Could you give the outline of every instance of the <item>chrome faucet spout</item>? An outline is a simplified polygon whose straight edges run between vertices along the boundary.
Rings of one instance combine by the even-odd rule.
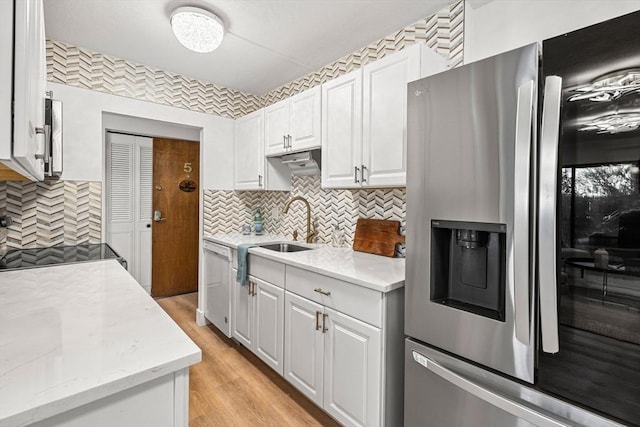
[[[284,214],[288,213],[289,208],[292,202],[297,200],[301,201],[305,204],[306,208],[306,229],[307,227],[306,236],[306,243],[312,243],[313,238],[318,234],[316,230],[312,230],[311,223],[311,208],[309,203],[304,197],[300,196],[295,196],[286,202],[283,208],[283,212]]]

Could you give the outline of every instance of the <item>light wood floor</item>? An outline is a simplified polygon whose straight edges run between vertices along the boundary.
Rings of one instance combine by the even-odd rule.
[[[227,426],[338,426],[338,424],[248,350],[223,335],[213,326],[198,326],[195,322],[195,313],[197,306],[197,292],[156,300],[160,305],[202,350],[202,362],[190,368],[190,404],[189,411],[190,427]]]

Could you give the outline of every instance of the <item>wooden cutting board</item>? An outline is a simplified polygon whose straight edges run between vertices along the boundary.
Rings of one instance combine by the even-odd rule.
[[[405,243],[405,236],[399,235],[400,221],[371,219],[359,218],[357,222],[353,246],[353,250],[390,257],[394,258],[396,243]]]

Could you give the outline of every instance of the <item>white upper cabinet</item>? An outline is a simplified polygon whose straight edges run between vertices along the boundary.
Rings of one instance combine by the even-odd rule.
[[[362,151],[362,69],[352,72],[330,81],[322,85],[322,162],[321,173],[322,187],[329,188],[336,188],[355,187],[360,185],[360,171]]]
[[[270,159],[265,157],[264,148],[264,124],[265,110],[261,109],[235,120],[234,165],[234,190],[274,190],[287,191],[291,189],[291,173],[288,167],[282,164],[281,159],[277,158]]]
[[[327,93],[323,93],[323,171],[322,184],[324,188],[383,187],[401,187],[406,185],[407,113],[407,83],[420,78],[446,69],[446,60],[423,44],[416,44],[367,65],[362,69],[325,84]],[[361,105],[356,98],[350,99],[343,93],[341,98],[336,95],[336,84],[340,85],[339,80],[351,75],[361,74],[362,85]],[[347,111],[354,111],[361,108],[361,122],[346,124],[346,120],[356,118],[356,114],[339,117]],[[361,140],[357,139],[360,134],[352,129],[361,125]],[[337,166],[332,163],[339,162]]]
[[[260,190],[264,189],[265,178],[264,169],[264,155],[263,132],[264,110],[262,109],[242,117],[236,120],[235,124],[234,165],[234,188],[240,190]]]
[[[265,156],[281,155],[286,153],[319,148],[321,144],[320,134],[321,126],[320,122],[321,96],[321,87],[318,86],[265,108]]]
[[[3,32],[13,27],[13,47],[3,36],[2,43],[9,45],[2,48],[2,61],[4,65],[0,70],[4,87],[7,81],[13,81],[13,134],[11,139],[3,138],[0,144],[0,159],[13,169],[31,179],[38,180],[44,179],[44,164],[42,158],[44,151],[44,107],[46,76],[46,54],[43,7],[42,0],[17,0],[13,2],[15,21],[11,22],[11,14],[6,14],[4,9],[11,9],[10,2],[4,1],[1,9]],[[11,64],[11,53],[12,49],[14,53],[13,75],[7,75],[11,70],[6,64]],[[1,102],[6,102],[7,97],[3,88]],[[1,111],[6,111],[4,104]]]

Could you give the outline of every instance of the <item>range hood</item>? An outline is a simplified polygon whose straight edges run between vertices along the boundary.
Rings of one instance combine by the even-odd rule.
[[[320,172],[320,166],[321,160],[320,150],[313,150],[304,152],[289,154],[282,156],[282,163],[288,166],[291,170],[293,175],[302,175],[306,176],[311,175],[318,175]]]

